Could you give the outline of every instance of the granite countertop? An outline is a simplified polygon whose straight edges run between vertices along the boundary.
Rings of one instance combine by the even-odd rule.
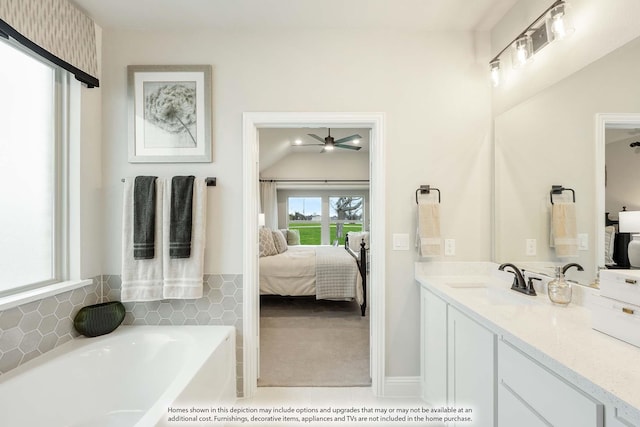
[[[416,279],[419,284],[445,300],[450,304],[534,358],[539,362],[604,403],[614,404],[630,418],[640,422],[640,348],[591,329],[591,310],[573,302],[567,306],[558,306],[551,303],[546,294],[544,287],[539,288],[538,296],[527,296],[509,289],[513,279],[513,274],[497,271],[497,264],[485,263],[441,263],[437,266],[426,263],[416,263]],[[599,291],[579,286],[576,299],[586,304]]]

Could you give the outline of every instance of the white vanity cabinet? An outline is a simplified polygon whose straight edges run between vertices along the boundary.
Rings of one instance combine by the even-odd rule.
[[[421,292],[421,367],[422,397],[424,401],[435,407],[447,404],[447,303],[443,300],[422,287]]]
[[[450,406],[473,409],[473,413],[465,415],[473,417],[474,423],[463,422],[458,425],[494,426],[495,367],[495,335],[423,287],[421,293],[421,341],[422,387],[423,399],[432,406]]]
[[[448,354],[448,404],[457,408],[468,408],[473,410],[471,416],[474,426],[494,426],[495,404],[495,341],[496,335],[450,305],[447,310],[448,319],[447,326]],[[470,425],[463,422],[455,425]]]
[[[556,375],[507,342],[499,339],[498,344],[498,426],[507,426],[533,427],[542,426],[565,426],[602,427],[604,423],[604,410],[603,405]]]

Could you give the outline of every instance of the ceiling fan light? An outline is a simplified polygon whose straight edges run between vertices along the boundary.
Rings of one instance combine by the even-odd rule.
[[[334,149],[334,145],[332,144],[326,144],[324,148],[325,148],[325,150],[329,151],[333,151]]]
[[[355,144],[359,144],[360,143],[360,139],[356,139],[358,138],[354,139],[352,142]]]
[[[294,143],[297,145],[300,145],[302,142],[302,140],[298,138],[299,139],[295,139]]]

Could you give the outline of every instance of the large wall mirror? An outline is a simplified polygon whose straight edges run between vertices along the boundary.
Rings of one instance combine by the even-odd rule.
[[[626,191],[626,195],[616,195],[617,202],[613,201],[613,186],[610,195],[611,202],[605,206],[606,193],[610,178],[612,186],[620,170],[635,161],[635,169],[640,171],[640,149],[630,147],[627,137],[640,139],[640,113],[640,91],[637,72],[640,67],[640,37],[495,117],[495,222],[494,257],[496,262],[514,262],[527,268],[551,274],[554,266],[576,261],[585,267],[584,273],[572,270],[569,278],[583,284],[592,284],[598,268],[605,265],[605,211],[609,212],[612,220],[617,219],[617,211],[626,205],[630,209],[640,208],[640,203],[631,185],[617,191]],[[560,185],[575,190],[577,232],[585,238],[576,258],[560,258],[550,246],[550,192],[553,185]],[[619,146],[627,144],[625,155],[612,154],[605,160],[606,133],[615,134],[617,140],[624,140]],[[572,198],[572,192],[563,192],[558,198]],[[624,158],[625,166],[619,161]]]

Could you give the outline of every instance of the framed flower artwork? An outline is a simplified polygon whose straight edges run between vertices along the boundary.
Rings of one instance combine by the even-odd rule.
[[[211,144],[212,67],[208,65],[162,66],[132,65],[128,67],[129,131],[129,162],[140,163],[211,162]]]

